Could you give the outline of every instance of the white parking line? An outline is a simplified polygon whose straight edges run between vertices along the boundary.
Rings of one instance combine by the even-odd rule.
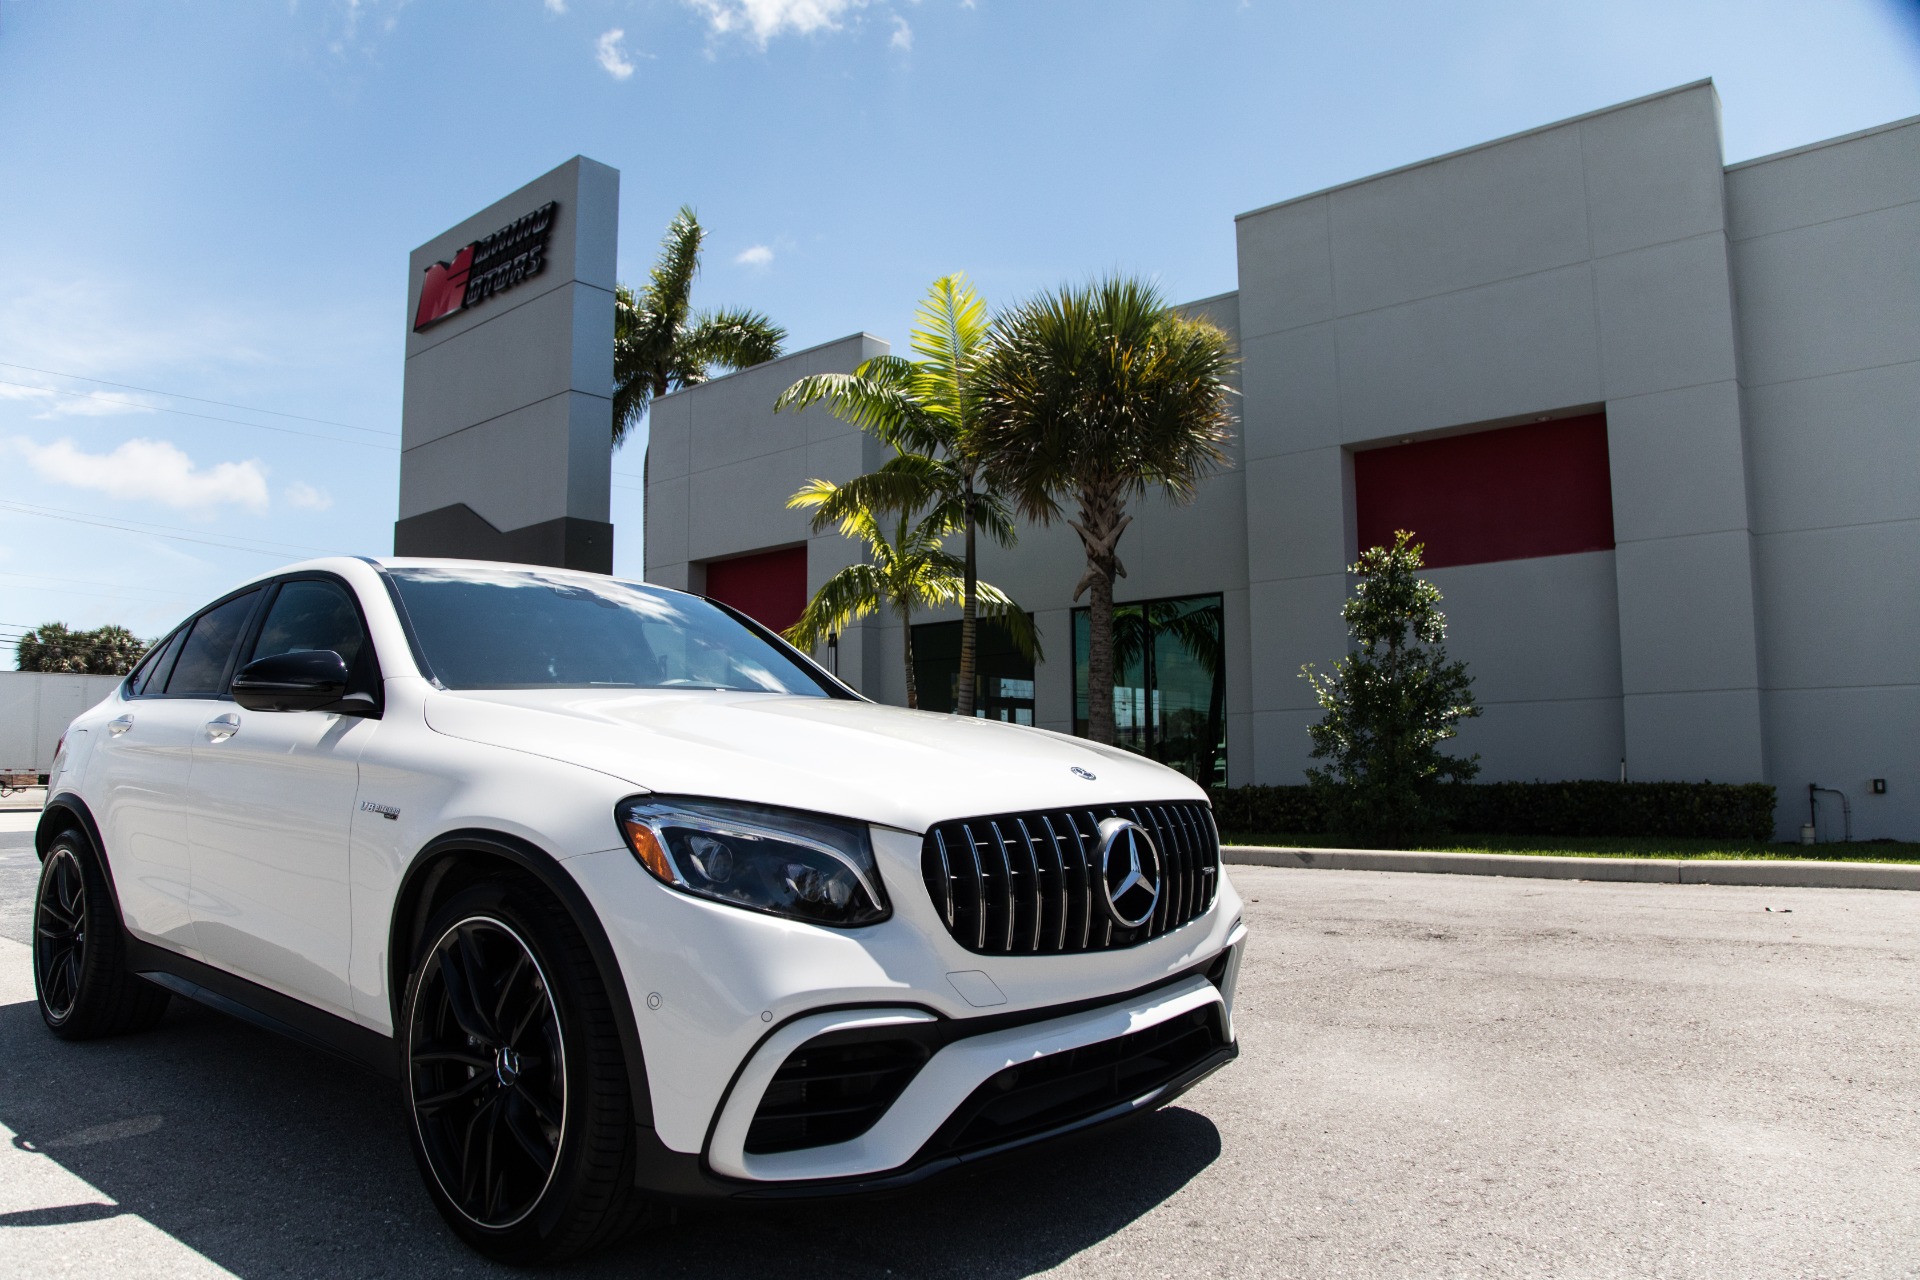
[[[0,1277],[91,1277],[109,1275],[152,1277],[229,1277],[233,1274],[113,1200],[57,1162],[57,1149],[123,1140],[153,1131],[165,1122],[162,1116],[139,1116],[110,1122],[48,1140],[52,1155],[17,1141],[15,1133],[0,1124]],[[0,937],[0,1005],[33,1000],[30,947]]]

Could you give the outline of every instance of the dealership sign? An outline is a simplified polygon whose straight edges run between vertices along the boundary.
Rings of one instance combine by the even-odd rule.
[[[557,202],[550,202],[490,235],[461,248],[450,261],[436,262],[427,268],[413,327],[417,333],[542,272]]]

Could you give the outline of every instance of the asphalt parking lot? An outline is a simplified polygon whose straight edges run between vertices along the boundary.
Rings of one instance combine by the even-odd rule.
[[[1783,890],[1235,868],[1253,932],[1238,1005],[1242,1059],[1158,1115],[993,1173],[884,1201],[755,1212],[705,1212],[568,1270],[577,1275],[720,1276],[1920,1276],[1920,895],[1859,890]],[[74,1046],[47,1036],[33,1008],[24,941],[33,862],[20,819],[0,818],[0,1103],[0,1275],[478,1276],[497,1273],[446,1235],[415,1176],[392,1086],[204,1010],[178,1004],[156,1033]]]

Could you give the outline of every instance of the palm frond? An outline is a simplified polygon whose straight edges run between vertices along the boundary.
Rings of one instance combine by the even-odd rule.
[[[815,649],[830,635],[844,631],[849,624],[887,607],[890,594],[882,573],[871,564],[855,564],[837,571],[815,592],[798,620],[782,634],[795,646],[808,651]]]
[[[710,368],[714,366],[736,370],[779,358],[788,332],[761,313],[743,309],[723,309],[696,317],[682,341],[686,361]]]

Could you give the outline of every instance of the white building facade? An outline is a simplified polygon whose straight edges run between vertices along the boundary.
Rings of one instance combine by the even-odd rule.
[[[1783,837],[1807,821],[1809,783],[1846,795],[1855,838],[1920,838],[1920,156],[1920,118],[1728,167],[1722,160],[1717,93],[1703,82],[1239,215],[1237,291],[1191,304],[1235,336],[1242,359],[1234,457],[1186,508],[1145,498],[1123,540],[1118,600],[1141,605],[1116,709],[1142,746],[1195,773],[1234,784],[1301,782],[1315,710],[1301,665],[1326,666],[1347,648],[1339,612],[1357,551],[1407,527],[1423,540],[1450,620],[1449,650],[1468,662],[1485,715],[1462,728],[1458,749],[1480,753],[1483,778],[1771,781]],[[711,593],[783,626],[811,591],[859,552],[834,532],[816,536],[784,500],[811,476],[843,480],[884,460],[883,447],[822,412],[773,415],[774,397],[800,375],[851,368],[888,344],[860,334],[659,399],[652,411],[645,553],[649,580]],[[1085,711],[1070,593],[1084,566],[1075,535],[1058,525],[982,553],[982,572],[1033,612],[1047,652],[1029,667],[1011,653],[985,663],[988,713],[1071,732]],[[836,652],[841,674],[880,700],[904,699],[899,623],[880,618],[850,630]],[[933,618],[916,634],[925,706],[951,705],[939,679],[953,635]],[[1822,795],[1821,837],[1841,836],[1838,798]],[[1203,654],[1193,622],[1218,643]]]

